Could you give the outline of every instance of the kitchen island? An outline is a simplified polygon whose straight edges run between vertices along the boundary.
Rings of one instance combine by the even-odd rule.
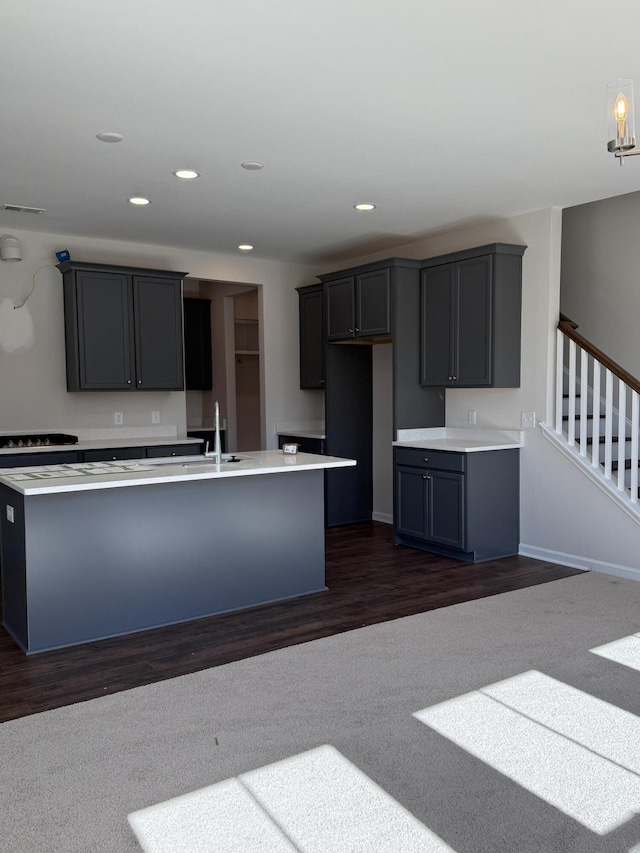
[[[278,451],[257,451],[220,464],[198,457],[17,468],[0,471],[0,492],[3,625],[26,653],[33,653],[180,622],[324,590],[324,469],[354,466],[354,460],[308,454],[285,455]]]

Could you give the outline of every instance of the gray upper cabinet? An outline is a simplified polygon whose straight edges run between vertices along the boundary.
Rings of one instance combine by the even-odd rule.
[[[366,271],[334,280],[329,276],[319,277],[325,282],[327,329],[327,339],[331,341],[359,338],[371,338],[388,337],[391,333],[391,283],[389,269]]]
[[[185,360],[185,390],[211,390],[213,386],[211,317],[211,300],[198,298],[184,298],[183,302],[184,314]]]
[[[325,389],[325,343],[324,304],[323,287],[320,283],[308,286],[297,288],[299,299],[299,331],[300,353],[300,389]]]
[[[186,273],[91,264],[68,261],[57,265],[63,275],[66,349],[67,387],[69,391],[92,390],[148,390],[161,391],[184,390],[182,308],[181,293],[182,279]]]
[[[522,255],[527,247],[508,244],[492,244],[424,261],[421,280],[421,339],[420,380],[424,387],[520,387],[520,354]]]

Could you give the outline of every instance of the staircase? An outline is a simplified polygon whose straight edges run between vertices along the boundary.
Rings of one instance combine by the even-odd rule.
[[[561,315],[557,335],[555,422],[553,427],[541,423],[543,433],[632,517],[640,524],[639,482],[640,382],[604,354],[580,334],[575,323]]]

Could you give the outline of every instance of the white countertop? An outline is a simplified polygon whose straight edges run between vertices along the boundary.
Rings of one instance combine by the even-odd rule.
[[[324,431],[300,430],[295,430],[285,433],[279,433],[279,435],[285,435],[290,436],[296,438],[308,438],[319,439],[323,440],[327,437]]]
[[[276,434],[281,435],[319,439],[326,439],[325,424],[321,421],[299,421],[295,422],[276,422]]]
[[[0,469],[0,482],[26,496],[165,483],[314,470],[356,466],[356,460],[302,453],[294,454],[284,454],[278,450],[237,453],[242,461],[217,464],[201,456],[190,456],[94,463],[80,463]]]
[[[433,428],[406,430],[398,430],[398,441],[392,442],[394,446],[468,453],[519,448],[524,447],[524,436],[522,431],[516,430],[489,430],[470,428],[437,427]]]

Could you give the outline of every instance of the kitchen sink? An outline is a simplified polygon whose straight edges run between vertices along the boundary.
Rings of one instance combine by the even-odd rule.
[[[165,457],[157,457],[140,460],[141,464],[147,466],[180,465],[183,467],[197,467],[208,466],[217,464],[214,459],[209,457],[189,455],[187,456]],[[222,463],[224,464],[244,461],[253,459],[254,457],[241,454],[230,454],[222,454]]]
[[[199,467],[220,464],[215,461],[215,459],[208,457],[200,457],[196,460],[182,463],[182,467],[190,468],[193,467]],[[221,464],[231,464],[253,459],[254,457],[241,454],[222,454]]]

